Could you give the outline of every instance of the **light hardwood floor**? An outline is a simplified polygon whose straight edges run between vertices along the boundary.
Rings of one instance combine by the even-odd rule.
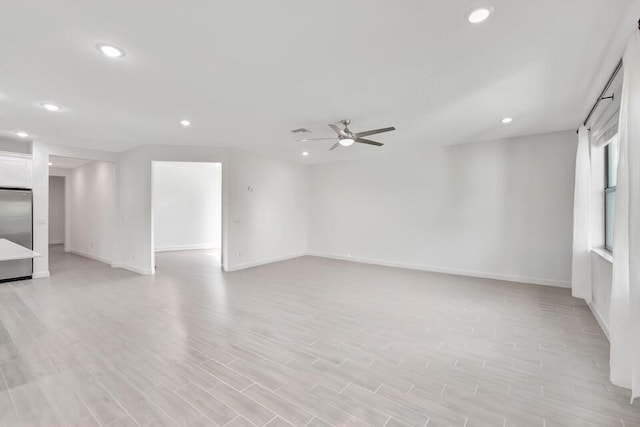
[[[157,254],[157,276],[139,276],[53,248],[51,254],[52,278],[0,285],[0,425],[134,425],[319,426],[336,425],[361,426],[640,426],[640,404],[630,405],[627,392],[608,384],[608,342],[584,303],[571,297],[567,290],[380,267],[307,257],[233,273],[222,273],[207,251]]]

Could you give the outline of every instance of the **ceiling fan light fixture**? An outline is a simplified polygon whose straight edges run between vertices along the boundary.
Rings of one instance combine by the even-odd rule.
[[[347,147],[353,145],[355,141],[353,140],[355,139],[348,138],[344,138],[339,140],[340,145]]]

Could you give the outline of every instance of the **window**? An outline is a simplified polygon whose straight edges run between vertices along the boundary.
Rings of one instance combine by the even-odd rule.
[[[613,228],[615,213],[615,201],[618,158],[618,151],[619,143],[616,135],[605,148],[605,178],[604,201],[604,236],[605,248],[611,251],[613,250]]]

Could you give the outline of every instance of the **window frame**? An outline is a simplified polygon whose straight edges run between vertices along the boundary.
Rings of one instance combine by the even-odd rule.
[[[610,177],[609,169],[610,165],[609,159],[611,146],[615,143],[616,134],[611,140],[604,148],[605,149],[604,158],[604,172],[605,184],[603,194],[603,216],[604,220],[603,229],[603,234],[604,248],[609,252],[613,253],[613,246],[611,246],[611,242],[607,241],[607,225],[609,219],[607,213],[607,195],[616,192],[616,185],[611,186],[609,177]],[[616,174],[617,172],[617,164],[616,166]]]

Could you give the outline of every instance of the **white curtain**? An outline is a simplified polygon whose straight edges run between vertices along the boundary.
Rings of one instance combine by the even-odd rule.
[[[616,209],[614,222],[613,277],[610,318],[611,358],[611,380],[613,384],[632,389],[632,400],[640,395],[640,31],[636,31],[629,41],[623,58],[624,74],[619,123],[619,158],[616,191]]]
[[[578,132],[578,144],[576,157],[574,203],[573,215],[574,219],[572,265],[572,296],[585,299],[588,303],[592,301],[592,295],[590,241],[590,217],[591,167],[589,141],[589,133],[585,126],[581,126]]]

